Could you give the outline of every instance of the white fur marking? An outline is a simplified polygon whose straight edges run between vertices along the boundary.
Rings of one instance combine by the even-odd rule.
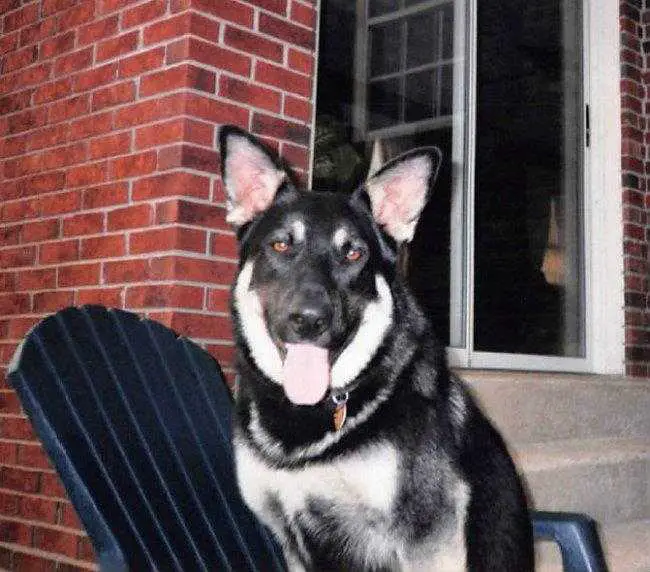
[[[282,372],[282,359],[275,344],[269,335],[263,313],[262,305],[257,293],[250,289],[250,284],[254,266],[253,261],[247,261],[238,277],[234,292],[234,301],[240,317],[240,323],[253,359],[259,368],[272,380],[281,385],[283,377]]]
[[[367,365],[375,354],[382,342],[392,322],[393,302],[389,286],[381,275],[377,274],[375,278],[378,295],[378,299],[368,304],[364,311],[361,323],[354,338],[345,348],[333,365],[331,373],[331,387],[336,388],[342,388],[354,380]]]
[[[332,240],[333,243],[336,248],[341,249],[347,240],[348,238],[348,233],[346,228],[340,227],[334,232]]]
[[[450,411],[456,424],[460,426],[464,426],[467,415],[467,405],[463,394],[459,384],[452,384],[451,387],[449,396],[450,400]]]
[[[382,560],[381,553],[387,554],[397,549],[395,536],[390,534],[390,517],[397,490],[399,461],[398,454],[394,447],[385,443],[376,444],[334,461],[310,464],[294,469],[281,469],[270,467],[254,453],[243,439],[236,439],[235,446],[238,483],[245,502],[262,518],[266,515],[265,504],[269,494],[277,496],[288,518],[292,519],[300,512],[305,510],[310,499],[318,498],[336,503],[336,512],[342,516],[348,513],[352,516],[343,520],[351,524],[346,537],[340,539],[341,549],[360,554],[366,551],[368,562]],[[374,510],[385,516],[385,532],[379,523],[370,531],[367,523],[359,518],[359,511],[364,509]],[[275,523],[270,519],[266,523],[273,529]]]
[[[257,470],[247,474],[255,482],[250,485],[274,490],[279,494],[290,513],[303,509],[307,496],[320,496],[327,499],[346,503],[351,502],[360,503],[383,512],[389,511],[393,502],[397,480],[397,454],[392,447],[386,445],[374,447],[332,462],[310,464],[298,469],[269,469],[262,461],[256,460]]]
[[[291,227],[293,232],[293,237],[294,241],[299,243],[304,242],[306,235],[306,227],[305,223],[301,220],[296,219],[291,223]]]

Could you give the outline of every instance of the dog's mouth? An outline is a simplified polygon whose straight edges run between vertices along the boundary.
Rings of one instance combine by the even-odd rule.
[[[287,398],[293,405],[310,406],[318,404],[326,397],[331,386],[331,374],[333,366],[344,348],[343,341],[333,326],[316,339],[301,339],[283,322],[278,323],[269,316],[266,320],[268,333],[278,352],[281,362],[281,366],[278,377]]]
[[[282,363],[282,385],[286,396],[294,405],[314,405],[320,402],[327,394],[331,386],[331,371],[333,365],[343,351],[348,340],[330,340],[330,345],[325,346],[304,341],[294,342],[289,342],[273,334],[272,338],[278,350]]]
[[[281,352],[283,363],[282,371],[283,377],[283,387],[285,394],[290,401],[297,405],[314,405],[324,398],[330,385],[330,362],[328,349],[308,343],[284,343]]]

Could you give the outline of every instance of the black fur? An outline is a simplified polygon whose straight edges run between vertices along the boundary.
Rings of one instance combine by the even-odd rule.
[[[332,432],[333,401],[327,397],[313,406],[295,405],[288,400],[281,385],[269,378],[252,356],[236,300],[232,308],[237,348],[238,389],[236,431],[242,444],[269,468],[296,470],[334,462],[371,445],[390,443],[399,454],[399,471],[396,497],[390,514],[376,513],[372,507],[357,506],[354,518],[405,539],[413,547],[435,543],[452,527],[456,500],[449,488],[457,477],[469,486],[469,502],[464,523],[468,571],[526,572],[533,569],[532,535],[524,492],[515,468],[502,439],[476,405],[463,384],[447,368],[443,348],[438,344],[427,320],[395,269],[397,242],[380,227],[372,216],[372,207],[363,188],[351,195],[299,192],[288,177],[273,202],[239,228],[241,263],[256,261],[250,288],[261,294],[268,331],[279,346],[291,335],[286,333],[287,310],[304,299],[304,290],[317,284],[332,316],[326,331],[310,340],[329,349],[332,364],[354,337],[365,307],[378,297],[374,276],[381,275],[389,285],[394,310],[390,327],[365,368],[349,384],[348,419],[354,419],[370,402],[378,405],[363,423],[343,429],[331,444],[310,454],[299,453]],[[347,524],[337,501],[315,493],[298,514],[288,514],[276,493],[269,493],[260,515],[282,537],[285,547],[306,570],[360,570],[360,556],[341,550]],[[343,224],[364,251],[361,264],[344,264],[331,243],[332,233]],[[289,255],[279,256],[268,248],[277,239],[291,241],[291,221],[300,220],[307,228],[308,238]],[[251,427],[251,406],[258,412],[260,424],[276,448],[271,451],[260,445]],[[239,136],[262,149],[258,142],[237,129],[229,128],[221,132],[221,150],[227,154],[230,138]],[[391,553],[368,568],[375,570],[399,570],[398,553]],[[264,150],[272,166],[283,168],[275,157]],[[450,467],[454,476],[450,478],[441,467]]]

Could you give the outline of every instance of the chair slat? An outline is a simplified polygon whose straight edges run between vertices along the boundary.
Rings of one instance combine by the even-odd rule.
[[[230,438],[231,399],[217,363],[202,349],[163,326],[125,311],[92,306],[67,309],[41,322],[26,339],[9,377],[46,448],[95,546],[103,570],[285,570],[276,542],[243,504],[236,486]]]

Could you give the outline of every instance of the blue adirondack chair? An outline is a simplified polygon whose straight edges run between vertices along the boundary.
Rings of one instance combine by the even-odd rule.
[[[109,571],[281,571],[286,569],[282,554],[271,534],[256,519],[242,502],[235,483],[230,435],[231,397],[216,361],[200,347],[158,323],[124,311],[90,306],[69,308],[43,320],[29,334],[13,359],[8,377],[54,465],[94,545],[101,569]],[[605,572],[606,567],[594,522],[584,515],[534,512],[533,525],[536,537],[558,542],[566,572]]]

